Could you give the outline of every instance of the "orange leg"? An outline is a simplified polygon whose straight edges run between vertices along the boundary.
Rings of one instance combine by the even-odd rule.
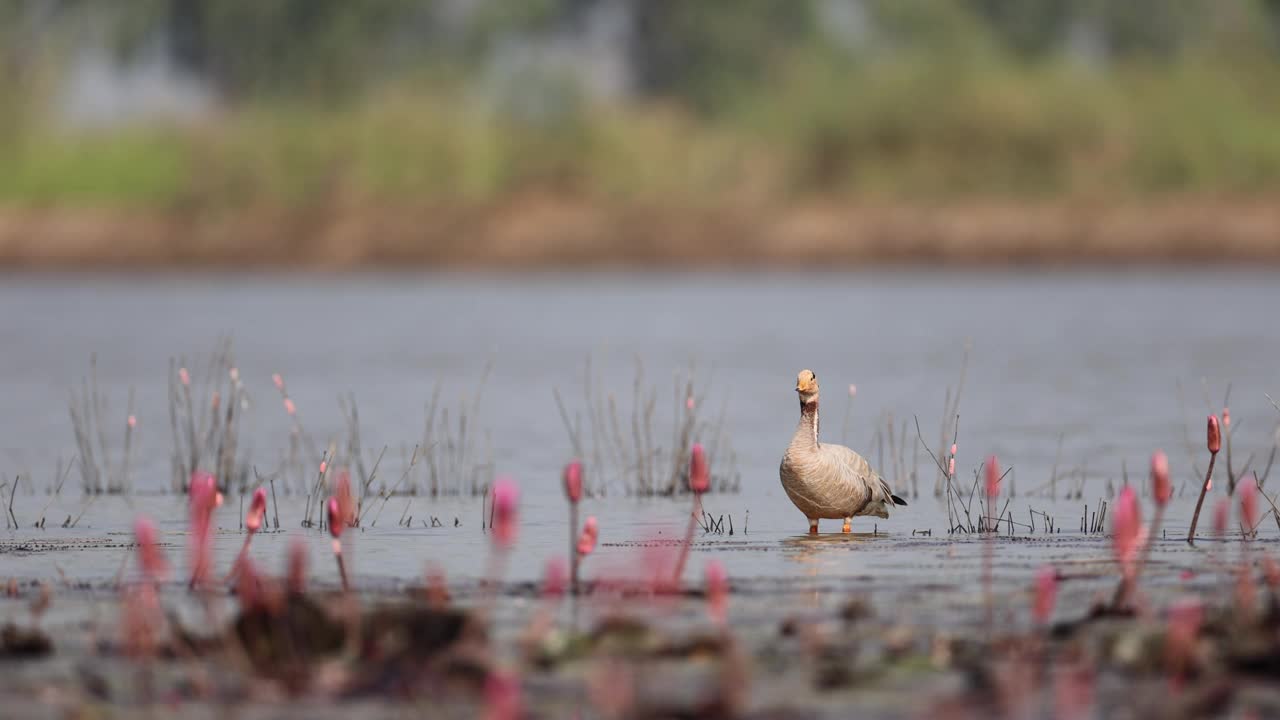
[[[843,533],[847,534],[851,533],[851,518],[845,518],[842,530]]]
[[[809,518],[809,534],[814,535],[818,534],[818,519]]]

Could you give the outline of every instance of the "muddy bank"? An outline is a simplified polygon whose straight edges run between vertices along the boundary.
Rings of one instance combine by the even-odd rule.
[[[987,265],[998,262],[1049,265],[1152,263],[1280,264],[1280,203],[1267,201],[1171,200],[1142,204],[1067,203],[1032,205],[989,203],[925,206],[806,203],[786,207],[748,206],[690,209],[625,206],[565,198],[525,197],[491,205],[467,207],[383,206],[339,198],[309,207],[285,208],[132,210],[67,208],[0,208],[0,267],[33,269],[230,267],[298,267],[320,269],[370,267],[534,268],[564,266],[643,266],[822,267],[879,264]]]

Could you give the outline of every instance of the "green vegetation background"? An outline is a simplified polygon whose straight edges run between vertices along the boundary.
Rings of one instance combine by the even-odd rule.
[[[542,39],[570,25],[595,0],[477,0],[464,25],[439,22],[449,3],[400,0],[139,0],[130,3],[54,2],[32,30],[33,2],[0,5],[0,203],[12,206],[89,206],[182,209],[308,204],[339,197],[377,203],[485,203],[535,191],[630,204],[696,206],[814,198],[902,202],[990,198],[1023,200],[1140,198],[1171,195],[1264,196],[1280,190],[1280,2],[1264,0],[864,0],[842,8],[857,13],[859,32],[833,32],[830,13],[842,0],[629,0],[638,27],[630,54],[636,70],[635,90],[626,100],[595,100],[558,73],[528,68],[495,85],[488,71],[497,50],[515,39]],[[122,63],[137,57],[158,34],[171,38],[172,52],[218,90],[218,108],[199,121],[138,123],[92,128],[67,126],[52,111],[54,91],[85,37],[104,38]],[[1102,32],[1101,58],[1071,50],[1079,27]]]

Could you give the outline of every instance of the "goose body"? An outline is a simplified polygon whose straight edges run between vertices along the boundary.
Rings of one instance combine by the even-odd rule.
[[[801,418],[780,465],[780,480],[786,494],[809,521],[811,533],[816,533],[819,519],[844,519],[843,532],[850,533],[852,517],[867,516],[887,518],[893,505],[906,505],[861,455],[845,446],[819,442],[818,389],[816,377],[810,370],[799,373],[796,388],[801,400]]]

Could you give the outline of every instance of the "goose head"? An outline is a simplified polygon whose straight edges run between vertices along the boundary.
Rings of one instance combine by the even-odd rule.
[[[818,398],[819,389],[815,374],[811,370],[805,369],[798,374],[796,388],[799,397],[802,404],[806,404],[815,400]]]

